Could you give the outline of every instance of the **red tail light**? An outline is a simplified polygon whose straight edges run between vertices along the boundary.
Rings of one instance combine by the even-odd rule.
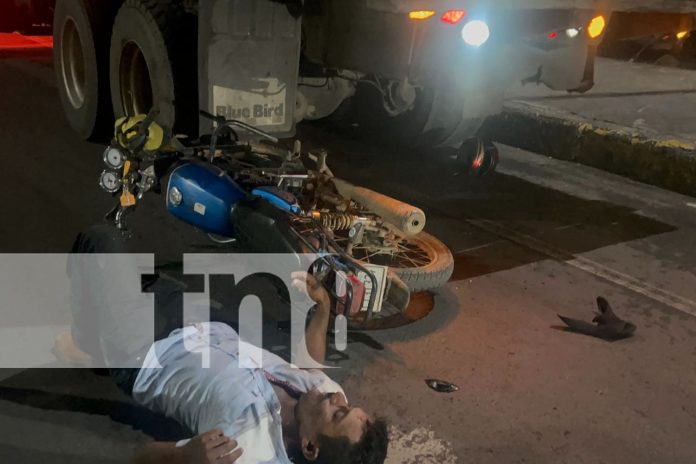
[[[466,15],[466,10],[448,10],[440,18],[442,22],[453,25],[456,24],[463,19]]]

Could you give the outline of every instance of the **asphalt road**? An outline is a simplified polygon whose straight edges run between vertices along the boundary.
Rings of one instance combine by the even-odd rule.
[[[330,164],[339,175],[423,207],[428,216],[427,230],[447,243],[457,256],[454,279],[435,295],[435,309],[425,319],[404,327],[367,334],[350,345],[347,356],[331,374],[343,383],[350,399],[390,419],[396,442],[389,463],[687,463],[696,461],[696,275],[696,200],[583,167],[501,146],[500,173],[481,181],[456,174],[445,156],[315,124],[301,130],[310,145],[328,148]],[[101,168],[101,147],[80,141],[66,126],[59,104],[49,61],[17,57],[0,60],[0,190],[3,198],[0,218],[0,247],[3,253],[63,253],[77,232],[100,219],[113,200],[98,190],[96,180]],[[0,461],[7,463],[84,463],[125,461],[134,447],[148,440],[173,438],[182,433],[173,425],[134,406],[105,379],[85,370],[64,369],[4,370],[0,375]],[[556,330],[558,313],[590,319],[598,294],[607,297],[620,315],[638,324],[636,337],[613,344]],[[180,239],[181,227],[163,213],[160,203],[153,201],[137,215],[135,228],[159,243]],[[424,378],[441,378],[458,384],[460,391],[446,396],[427,389]],[[13,310],[0,304],[3,314]]]

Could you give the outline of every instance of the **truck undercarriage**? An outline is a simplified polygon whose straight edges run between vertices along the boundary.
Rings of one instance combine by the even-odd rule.
[[[200,3],[196,0],[56,0],[30,0],[14,0],[22,11],[33,11],[37,19],[53,16],[56,70],[63,107],[72,127],[84,138],[101,139],[110,132],[114,116],[145,113],[154,105],[160,110],[159,123],[175,132],[192,136],[207,130],[210,123],[196,118],[198,108],[253,124],[281,136],[293,135],[296,122],[327,117],[361,88],[369,87],[375,97],[374,112],[408,121],[408,128],[436,145],[457,146],[476,132],[484,118],[499,111],[505,90],[516,81],[543,84],[560,91],[588,91],[594,83],[594,58],[612,11],[657,9],[679,12],[696,10],[694,3],[665,0],[659,3],[635,0],[610,2],[543,0],[527,0],[523,2],[394,0],[219,0]],[[674,20],[644,27],[683,28],[686,15],[674,14]],[[623,13],[614,13],[616,24],[622,23]]]

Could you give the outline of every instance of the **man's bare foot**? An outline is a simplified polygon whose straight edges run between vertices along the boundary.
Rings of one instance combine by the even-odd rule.
[[[68,363],[86,367],[92,365],[92,357],[78,348],[69,332],[63,332],[56,337],[52,351],[58,360]]]

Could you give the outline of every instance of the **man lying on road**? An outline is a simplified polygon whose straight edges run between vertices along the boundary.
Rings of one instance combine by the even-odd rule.
[[[244,343],[230,326],[221,322],[212,322],[176,329],[168,336],[155,342],[149,349],[140,369],[110,369],[111,373],[120,388],[132,395],[136,402],[153,411],[173,418],[199,436],[185,443],[154,443],[141,450],[135,458],[136,463],[196,464],[201,463],[231,464],[308,462],[339,464],[381,464],[385,460],[388,440],[386,424],[381,420],[374,420],[361,408],[349,405],[342,389],[321,370],[296,368],[272,353],[263,350],[263,364],[244,368],[254,361],[245,357]],[[293,274],[293,285],[303,288],[317,306],[306,330],[307,351],[317,363],[324,364],[326,349],[326,335],[330,317],[331,300],[325,289],[310,274]],[[111,352],[123,349],[114,340],[126,340],[129,335],[117,333],[122,325],[109,323],[124,315],[98,314],[104,320],[96,324],[100,329],[97,354],[86,346],[85,328],[78,327],[75,316],[72,333],[76,347],[87,353],[108,358]],[[73,263],[68,268],[76,301],[100,291],[105,299],[113,289],[124,288],[134,282],[103,282],[98,272]],[[95,227],[78,237],[73,253],[124,253],[123,244],[111,228]],[[57,348],[64,354],[77,348],[64,340]],[[201,353],[205,350],[209,353],[209,368],[202,368]],[[81,307],[75,313],[100,310],[93,307]],[[126,304],[121,311],[128,311]]]

